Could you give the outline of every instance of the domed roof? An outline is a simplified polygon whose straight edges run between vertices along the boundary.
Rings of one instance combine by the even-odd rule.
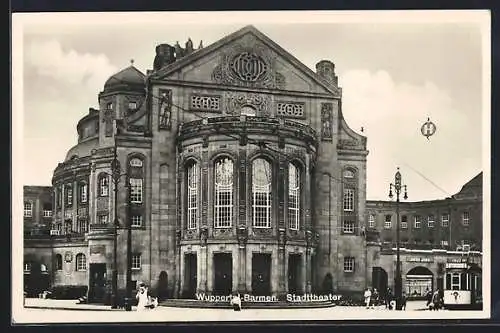
[[[145,84],[145,80],[146,76],[136,68],[132,65],[128,67],[113,75],[105,82],[104,87],[105,91],[115,90],[117,89],[134,90],[138,89],[140,91],[144,90]]]

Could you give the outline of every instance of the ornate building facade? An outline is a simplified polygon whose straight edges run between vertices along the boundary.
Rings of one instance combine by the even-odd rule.
[[[360,225],[364,221],[366,197],[366,138],[350,129],[342,115],[341,90],[338,86],[333,62],[324,59],[317,63],[315,73],[254,27],[248,26],[204,48],[194,49],[191,39],[184,46],[157,45],[152,69],[145,75],[131,66],[110,77],[99,95],[99,110],[92,109],[77,123],[78,144],[70,149],[65,160],[56,167],[53,178],[54,213],[51,242],[25,245],[25,252],[46,253],[55,284],[88,284],[90,297],[98,295],[109,283],[116,258],[119,288],[125,288],[127,223],[132,226],[132,280],[145,282],[160,293],[175,297],[192,297],[195,292],[222,294],[237,291],[259,295],[283,295],[289,292],[301,293],[319,291],[360,292],[366,285],[366,248]],[[117,251],[115,259],[113,249],[115,219],[117,223]]]

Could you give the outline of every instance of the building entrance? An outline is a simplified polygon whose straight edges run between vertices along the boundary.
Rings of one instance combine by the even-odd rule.
[[[197,254],[192,253],[184,254],[184,284],[183,297],[188,298],[194,298],[195,296],[197,285]]]
[[[430,270],[425,267],[420,266],[412,269],[407,273],[406,280],[406,293],[408,298],[420,298],[425,297],[427,291],[433,291],[434,286],[433,283],[433,274]]]
[[[302,292],[301,283],[301,278],[302,258],[301,254],[290,254],[288,262],[288,292],[292,294],[298,294]]]
[[[228,253],[216,253],[213,258],[214,264],[214,288],[213,293],[216,295],[230,295],[232,292],[232,254]]]
[[[88,298],[89,302],[100,303],[105,301],[106,293],[106,263],[93,263],[89,265],[89,285]]]
[[[271,295],[271,254],[263,254],[257,253],[253,254],[252,261],[252,294],[255,295],[264,296]]]
[[[372,270],[372,287],[377,289],[378,292],[381,297],[385,299],[387,295],[388,281],[388,275],[386,271],[382,268],[380,267],[373,267]]]

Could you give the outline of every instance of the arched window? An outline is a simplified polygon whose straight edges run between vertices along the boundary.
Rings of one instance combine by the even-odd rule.
[[[288,214],[289,228],[292,230],[299,230],[300,222],[300,171],[298,167],[290,162],[288,170]]]
[[[79,185],[79,198],[81,203],[86,203],[88,199],[88,188],[86,183],[85,182],[81,182]]]
[[[197,229],[198,204],[198,185],[199,181],[198,176],[198,169],[197,164],[193,162],[187,166],[187,229]]]
[[[232,226],[233,200],[233,161],[226,157],[218,159],[215,163],[215,178],[214,185],[215,189],[214,208],[214,222],[215,228],[227,228]]]
[[[72,184],[67,184],[65,188],[66,202],[66,206],[71,206],[73,202],[73,188]]]
[[[135,204],[143,204],[144,192],[143,184],[144,174],[143,169],[144,163],[142,159],[137,157],[132,157],[129,161],[130,187],[131,185],[130,192],[130,201]]]
[[[99,195],[102,196],[108,196],[109,194],[109,179],[108,175],[104,174],[100,174],[98,183],[99,185]]]
[[[55,269],[58,270],[58,271],[63,269],[63,265],[62,256],[61,254],[56,254],[55,261]]]
[[[271,189],[272,175],[271,164],[266,160],[262,158],[258,158],[253,161],[252,166],[252,201],[253,223],[253,228],[271,228]]]
[[[79,271],[85,271],[87,268],[86,256],[82,253],[80,253],[76,255],[76,270]]]

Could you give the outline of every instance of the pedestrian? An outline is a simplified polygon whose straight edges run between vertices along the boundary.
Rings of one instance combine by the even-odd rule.
[[[402,310],[406,310],[407,297],[405,292],[403,292],[401,302],[402,302],[402,306],[401,308]]]
[[[431,302],[432,302],[432,295],[433,295],[431,291],[428,289],[427,288],[425,294],[426,302],[427,300],[426,306],[429,307]]]
[[[436,311],[440,309],[441,307],[441,300],[439,287],[434,293],[432,296],[433,309]]]
[[[375,287],[372,294],[372,308],[373,306],[378,307],[379,305],[379,300],[380,302],[379,298],[380,296],[377,289]]]
[[[241,298],[239,293],[238,293],[234,295],[233,296],[230,302],[230,303],[232,306],[234,311],[241,311]]]
[[[385,301],[385,305],[387,309],[392,310],[392,307],[391,302],[393,298],[391,289],[389,288],[387,288],[386,296]]]
[[[147,309],[149,297],[148,290],[145,284],[144,283],[140,283],[138,293],[137,291],[136,298],[138,301],[137,307],[137,311],[142,311]]]
[[[372,294],[370,288],[367,288],[364,293],[364,297],[367,310],[370,306],[370,302]]]

